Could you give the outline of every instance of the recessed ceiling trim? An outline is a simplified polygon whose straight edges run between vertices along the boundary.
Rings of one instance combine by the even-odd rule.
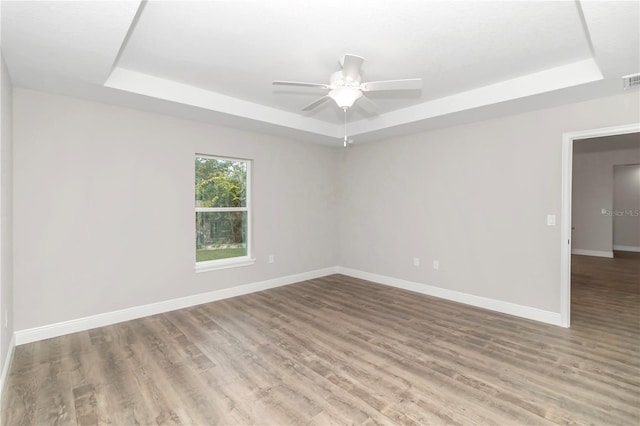
[[[305,131],[328,137],[339,137],[339,126],[295,113],[288,112],[213,92],[189,85],[121,68],[116,67],[103,86],[160,99],[255,120],[263,122]]]
[[[398,126],[490,105],[597,81],[603,78],[598,66],[592,58],[565,65],[453,95],[383,114],[372,120],[360,120],[349,124],[352,135],[364,134],[390,127]],[[324,136],[340,138],[341,127],[327,122],[238,99],[192,86],[117,67],[113,71],[104,86],[178,103],[305,131]]]
[[[603,76],[595,60],[591,58],[562,66],[512,79],[405,108],[389,112],[381,115],[374,120],[360,120],[350,124],[350,132],[354,135],[370,132],[463,111],[553,91],[601,80]]]

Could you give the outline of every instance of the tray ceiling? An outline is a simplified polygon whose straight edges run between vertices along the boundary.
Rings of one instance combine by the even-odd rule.
[[[347,52],[365,57],[364,76],[367,81],[421,77],[424,83],[421,91],[372,93],[370,97],[378,104],[381,113],[370,116],[356,106],[349,110],[349,133],[364,141],[622,92],[621,76],[640,72],[640,14],[638,2],[555,2],[401,1],[371,0],[295,2],[291,0],[261,1],[220,1],[2,2],[2,50],[14,85],[109,102],[220,124],[297,137],[316,142],[337,144],[343,132],[342,111],[330,102],[307,114],[299,110],[327,92],[320,89],[272,87],[272,80],[290,80],[327,83],[332,72],[339,70],[338,57]]]

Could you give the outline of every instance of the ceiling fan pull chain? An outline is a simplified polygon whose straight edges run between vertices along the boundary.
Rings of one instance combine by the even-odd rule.
[[[344,142],[343,146],[346,148],[348,143],[347,130],[347,107],[343,107],[344,115]]]

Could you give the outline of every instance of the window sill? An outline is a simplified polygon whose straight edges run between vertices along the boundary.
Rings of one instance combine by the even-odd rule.
[[[254,264],[256,259],[248,257],[239,257],[237,258],[228,259],[200,262],[196,263],[195,268],[196,273],[212,271],[218,270],[238,267],[247,266]]]

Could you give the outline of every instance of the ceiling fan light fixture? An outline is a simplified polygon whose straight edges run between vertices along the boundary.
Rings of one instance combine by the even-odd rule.
[[[358,99],[362,96],[362,92],[356,88],[348,87],[339,87],[332,90],[327,95],[332,98],[341,109],[350,108],[355,102]]]
[[[306,112],[313,110],[331,99],[343,110],[351,108],[358,99],[362,98],[358,105],[369,114],[377,114],[377,106],[362,93],[365,92],[389,91],[406,90],[421,90],[423,81],[419,78],[362,82],[362,65],[364,61],[363,57],[351,54],[345,54],[338,60],[342,69],[331,73],[329,84],[276,80],[271,83],[275,85],[329,89],[328,93],[301,109]]]

